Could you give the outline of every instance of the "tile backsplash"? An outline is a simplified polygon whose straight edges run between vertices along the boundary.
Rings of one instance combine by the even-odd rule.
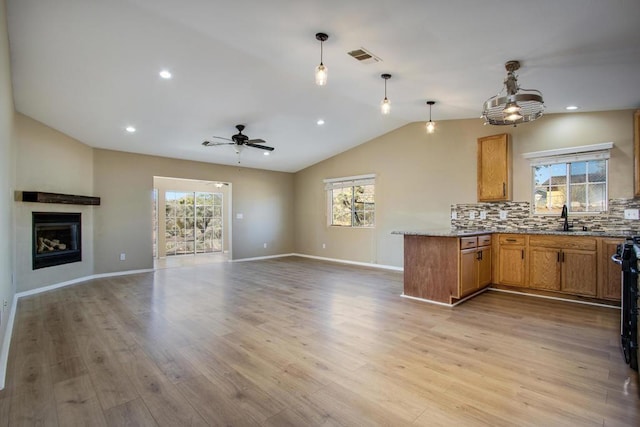
[[[557,230],[562,227],[563,221],[559,215],[531,215],[530,202],[495,202],[493,203],[458,204],[451,206],[451,229],[456,230],[477,230],[482,229],[500,231],[531,229],[544,230]],[[640,220],[624,220],[624,209],[640,209],[640,199],[609,199],[609,212],[595,215],[569,214],[569,221],[573,223],[574,229],[581,230],[584,226],[589,231],[598,231],[640,234]],[[501,219],[501,213],[506,215],[506,219]],[[458,219],[453,219],[454,212]]]

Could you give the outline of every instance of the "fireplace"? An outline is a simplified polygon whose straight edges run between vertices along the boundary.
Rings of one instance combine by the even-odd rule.
[[[69,263],[78,262],[82,260],[81,248],[81,213],[67,213],[33,212],[32,215],[32,269],[37,269]]]

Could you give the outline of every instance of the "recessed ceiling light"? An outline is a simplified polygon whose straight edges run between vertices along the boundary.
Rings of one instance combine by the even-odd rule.
[[[125,129],[127,132],[132,133],[136,132],[136,128],[132,126],[127,126]]]
[[[266,151],[262,154],[264,154],[264,156],[269,156],[270,154],[270,152]]]
[[[319,125],[320,126],[325,124],[325,121],[322,119],[318,119],[317,121],[317,125]]]
[[[162,77],[164,79],[170,79],[172,76],[171,72],[170,72],[167,70],[163,70],[159,72],[160,77]]]
[[[576,110],[580,107],[573,105],[571,105],[566,107],[566,110],[573,111],[571,110]]]

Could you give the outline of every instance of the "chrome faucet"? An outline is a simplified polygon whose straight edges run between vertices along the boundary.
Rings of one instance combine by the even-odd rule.
[[[570,226],[568,222],[568,211],[567,206],[565,203],[562,208],[561,217],[562,218],[564,219],[563,226],[563,231],[569,231],[569,230],[572,226],[573,225]]]

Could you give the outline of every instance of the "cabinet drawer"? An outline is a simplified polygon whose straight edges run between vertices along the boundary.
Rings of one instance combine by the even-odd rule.
[[[525,243],[525,236],[523,235],[500,235],[499,238],[499,243],[502,245],[524,245]]]
[[[529,246],[539,246],[563,249],[575,249],[596,251],[596,239],[591,237],[569,236],[534,235],[529,237]]]
[[[466,237],[464,238],[460,238],[460,248],[462,249],[475,248],[477,245],[477,237]]]
[[[491,235],[485,235],[481,236],[478,236],[478,245],[479,247],[484,246],[490,246],[491,244]]]

